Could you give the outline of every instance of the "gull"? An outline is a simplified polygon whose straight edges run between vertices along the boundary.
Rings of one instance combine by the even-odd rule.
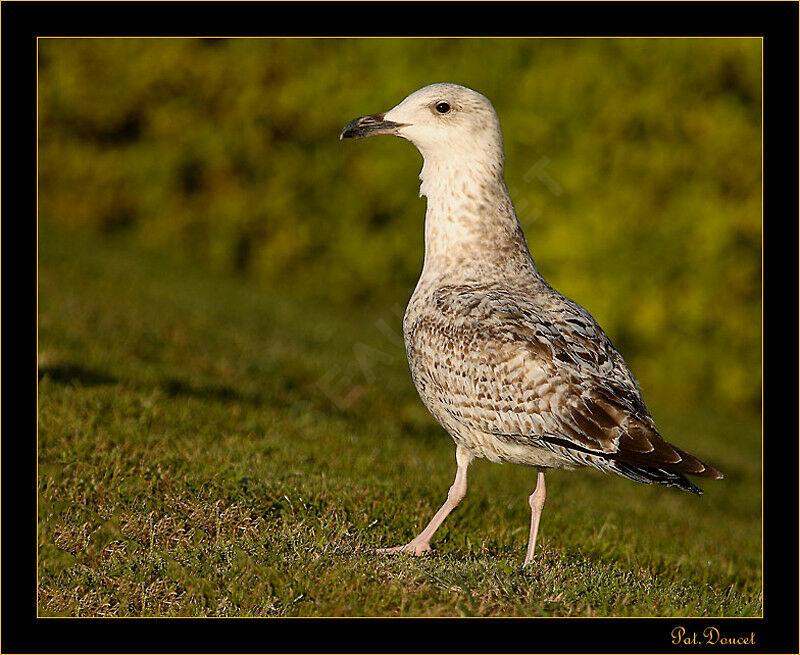
[[[537,468],[536,488],[528,499],[531,510],[530,532],[523,568],[532,562],[545,499],[545,470],[591,467],[646,484],[658,483],[698,494],[703,493],[685,475],[722,479],[721,472],[661,438],[633,375],[603,330],[586,310],[551,287],[537,270],[504,181],[503,139],[499,119],[490,101],[478,92],[457,84],[437,83],[414,92],[388,112],[358,117],[344,127],[339,139],[388,134],[409,140],[423,156],[420,192],[426,199],[423,270],[403,316],[404,341],[413,382],[425,406],[456,443],[456,476],[443,505],[420,534],[404,545],[379,551],[420,555],[430,550],[431,536],[467,493],[467,469],[475,457]]]

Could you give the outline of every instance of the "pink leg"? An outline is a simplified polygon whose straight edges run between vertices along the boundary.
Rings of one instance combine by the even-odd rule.
[[[466,494],[467,486],[467,469],[473,457],[466,449],[459,445],[456,449],[457,472],[455,480],[449,491],[445,502],[422,532],[406,545],[389,548],[378,548],[376,552],[389,553],[403,552],[415,555],[421,555],[430,550],[430,541],[434,533],[452,510],[456,507]]]
[[[523,567],[527,566],[532,562],[539,525],[546,495],[544,473],[541,469],[538,473],[536,489],[529,498],[529,503],[532,511],[529,541]]]

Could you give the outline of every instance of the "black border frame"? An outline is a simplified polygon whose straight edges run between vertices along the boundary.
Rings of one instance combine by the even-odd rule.
[[[732,648],[672,646],[670,633],[677,624],[699,633],[713,624],[728,634],[755,635],[755,645],[732,649],[752,653],[798,653],[798,465],[798,385],[777,377],[787,362],[797,362],[798,196],[798,2],[403,2],[7,2],[2,3],[2,157],[3,209],[2,287],[6,308],[2,344],[6,359],[2,372],[2,534],[2,652],[348,652],[600,652],[635,653],[707,652]],[[35,488],[36,377],[29,368],[36,358],[36,37],[57,36],[193,36],[198,35],[259,36],[762,36],[764,45],[764,495],[764,619],[271,619],[267,621],[244,619],[36,619]],[[423,10],[427,19],[423,25],[418,17]],[[164,641],[162,629],[174,639]]]

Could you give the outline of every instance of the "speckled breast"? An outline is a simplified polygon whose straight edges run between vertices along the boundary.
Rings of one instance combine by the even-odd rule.
[[[493,384],[492,369],[503,360],[502,352],[477,354],[475,346],[480,339],[481,326],[465,314],[455,321],[451,307],[442,307],[440,294],[436,290],[425,293],[415,293],[410,302],[403,321],[405,345],[413,381],[421,399],[431,413],[457,443],[466,447],[476,456],[499,462],[507,462],[532,466],[554,467],[564,465],[551,452],[537,445],[535,438],[522,439],[498,435],[498,426],[507,426],[510,432],[516,431],[531,435],[544,429],[538,412],[529,412],[517,403],[504,406],[490,390]]]

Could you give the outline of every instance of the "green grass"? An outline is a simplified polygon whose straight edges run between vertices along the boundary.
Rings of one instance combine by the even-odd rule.
[[[39,517],[38,543],[39,611],[40,615],[387,616],[753,616],[762,613],[760,421],[670,406],[667,399],[645,393],[665,436],[724,470],[727,479],[704,484],[706,494],[699,498],[672,489],[645,486],[590,471],[551,473],[535,566],[522,571],[533,470],[478,461],[471,467],[469,494],[436,535],[433,554],[424,558],[378,556],[370,549],[407,541],[424,525],[443,500],[455,470],[453,443],[425,411],[413,388],[400,341],[398,307],[336,309],[267,292],[244,280],[199,273],[164,257],[137,253],[96,237],[62,233],[42,225],[39,246]]]

